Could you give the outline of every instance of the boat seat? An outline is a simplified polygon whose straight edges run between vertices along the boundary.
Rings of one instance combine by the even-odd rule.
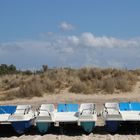
[[[93,113],[95,109],[95,104],[91,103],[83,103],[80,105],[80,109],[79,110],[81,115],[86,115],[93,114]]]
[[[40,109],[39,115],[42,116],[50,116],[50,113],[47,111],[41,111]]]
[[[16,114],[24,114],[28,113],[28,112],[31,107],[30,105],[18,105],[15,112],[13,113]]]
[[[110,114],[115,114],[113,115],[118,114],[119,114],[119,110],[113,109],[107,109],[107,113]]]
[[[52,112],[56,109],[55,108],[53,104],[42,104],[40,108],[40,111],[45,111]]]
[[[109,114],[115,114],[113,115],[119,114],[119,104],[117,103],[106,103],[104,104],[106,112]]]
[[[119,107],[118,103],[105,103],[104,107],[105,105],[105,108],[110,108],[111,110],[111,108],[115,109],[119,109]]]
[[[20,110],[23,109],[31,108],[31,105],[18,105],[16,109]]]
[[[39,115],[44,116],[50,116],[50,115],[55,109],[53,104],[42,104],[39,109]]]

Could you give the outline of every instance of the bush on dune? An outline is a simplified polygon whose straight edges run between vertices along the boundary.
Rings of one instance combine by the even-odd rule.
[[[62,89],[63,90],[69,90],[69,92],[88,94],[101,93],[107,93],[111,94],[116,92],[126,92],[131,91],[138,80],[139,71],[135,71],[121,70],[110,68],[106,69],[94,68],[83,68],[79,69],[63,68],[59,68],[49,69],[48,67],[44,67],[44,69],[33,74],[29,73],[18,73],[14,75],[16,76],[11,75],[3,76],[2,79],[3,79],[1,85],[0,83],[0,88],[3,89],[8,90],[4,97],[8,99],[19,98],[30,97],[28,98],[35,97],[39,97],[46,93],[49,94],[56,93],[60,93]],[[11,89],[15,89],[20,89],[16,91],[12,91]]]

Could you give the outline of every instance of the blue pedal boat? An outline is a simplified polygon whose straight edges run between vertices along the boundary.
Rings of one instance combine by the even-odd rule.
[[[34,113],[31,109],[31,106],[29,105],[19,105],[17,106],[0,106],[0,124],[8,124],[12,125],[12,126],[17,133],[20,134],[24,133],[32,124],[33,126]]]
[[[80,126],[88,133],[90,133],[93,129],[95,126],[95,122],[97,119],[97,115],[95,109],[95,105],[91,103],[84,103],[79,106],[78,104],[62,104],[64,103],[56,105],[58,106],[57,107],[56,109],[53,104],[44,104],[39,107],[38,114],[36,118],[36,125],[40,133],[46,133],[49,129],[52,123],[55,126],[59,127],[59,125],[63,123],[64,124],[71,123],[76,123]]]
[[[116,132],[118,130],[119,126],[125,122],[131,122],[135,123],[140,122],[140,102],[122,102],[118,103],[105,103],[103,112],[102,113],[103,117],[105,121],[107,130],[110,132]]]

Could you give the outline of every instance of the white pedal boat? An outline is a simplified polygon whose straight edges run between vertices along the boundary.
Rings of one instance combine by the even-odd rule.
[[[102,113],[102,115],[105,121],[107,130],[111,132],[114,132],[118,130],[120,123],[127,122],[136,122],[134,123],[140,122],[140,103],[138,102],[122,102],[118,103],[105,103],[104,105],[104,109]]]
[[[80,106],[77,104],[58,104],[56,109],[53,104],[42,104],[39,109],[37,114],[38,114],[36,118],[36,125],[40,133],[46,133],[52,124],[56,125],[54,126],[59,126],[59,124],[64,123],[76,123],[83,128],[86,132],[90,133],[93,129],[95,127],[95,123],[97,120],[97,115],[95,109],[95,104],[91,103],[82,103],[84,104],[80,104]]]

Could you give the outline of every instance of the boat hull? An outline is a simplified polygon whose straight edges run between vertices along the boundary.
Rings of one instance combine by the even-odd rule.
[[[119,127],[120,122],[118,121],[106,121],[106,127],[107,131],[113,133],[117,131]]]
[[[32,120],[28,120],[30,121],[22,121],[12,122],[12,126],[17,133],[20,134],[21,134],[28,130],[33,124],[32,125]]]
[[[81,126],[86,133],[91,133],[95,127],[95,122],[81,122]]]
[[[37,122],[36,124],[38,131],[42,134],[46,133],[49,129],[51,127],[51,123],[47,122]]]

